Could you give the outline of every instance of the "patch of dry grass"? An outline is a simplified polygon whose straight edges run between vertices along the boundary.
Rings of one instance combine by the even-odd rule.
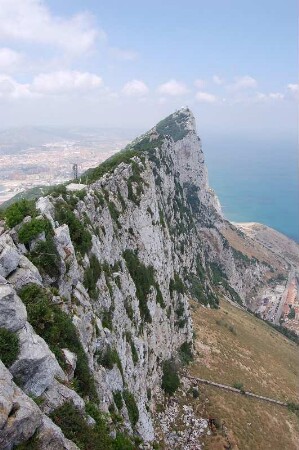
[[[189,371],[191,375],[230,385],[237,383],[243,383],[245,390],[284,401],[292,401],[298,403],[299,361],[298,346],[260,320],[246,312],[233,306],[225,301],[221,301],[221,310],[211,310],[191,302],[194,327],[196,334],[195,346],[196,352],[194,363],[190,366]],[[200,389],[205,401],[206,414],[211,414],[225,422],[237,445],[232,448],[247,449],[298,450],[299,434],[298,417],[283,407],[270,404],[208,386],[200,385]],[[219,436],[207,438],[207,448],[213,449],[222,448]]]

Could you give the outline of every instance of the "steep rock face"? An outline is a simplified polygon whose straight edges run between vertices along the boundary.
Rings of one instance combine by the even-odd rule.
[[[51,302],[72,318],[87,357],[89,369],[94,381],[101,408],[105,411],[116,409],[123,416],[127,430],[137,432],[146,442],[154,439],[152,415],[155,409],[155,395],[160,391],[163,362],[179,355],[183,344],[192,343],[192,324],[189,311],[188,298],[192,297],[208,306],[217,307],[219,290],[234,301],[245,302],[264,282],[270,264],[245,256],[234,248],[224,235],[225,224],[217,197],[209,187],[200,141],[196,134],[194,118],[189,109],[183,109],[168,117],[122,152],[99,168],[88,171],[84,179],[87,185],[84,191],[55,193],[39,200],[36,205],[38,213],[51,224],[39,238],[33,237],[25,246],[19,242],[17,228],[3,233],[0,240],[2,263],[1,275],[7,279],[11,292],[10,311],[0,299],[0,306],[5,312],[2,326],[18,333],[21,344],[20,354],[10,369],[11,373],[22,378],[22,387],[27,393],[42,395],[44,400],[43,411],[47,414],[67,400],[84,410],[84,400],[69,387],[63,385],[70,379],[69,364],[62,368],[44,340],[38,336],[26,320],[25,311],[16,294],[29,284],[42,285],[51,297]],[[62,344],[60,356],[71,353],[72,349]],[[132,401],[137,403],[138,413],[132,421]],[[43,250],[36,256],[40,241],[52,250]],[[122,396],[122,406],[116,406],[115,394]],[[72,369],[76,377],[76,354]],[[39,268],[30,262],[30,257]]]

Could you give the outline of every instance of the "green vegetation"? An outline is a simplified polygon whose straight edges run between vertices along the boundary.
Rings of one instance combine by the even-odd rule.
[[[19,340],[17,335],[11,331],[4,328],[0,328],[0,358],[5,366],[8,367],[12,365],[17,358],[19,353]]]
[[[172,360],[166,360],[168,361],[164,361],[163,366],[162,387],[166,394],[173,395],[178,388],[180,384],[180,381],[178,373],[178,369],[176,363]]]
[[[243,383],[239,382],[235,382],[233,385],[233,386],[235,389],[239,389],[240,390],[244,388],[244,387]]]
[[[122,392],[118,390],[118,391],[113,392],[113,397],[115,404],[119,410],[121,410],[123,406],[123,403]]]
[[[191,183],[184,183],[184,187],[186,191],[186,197],[187,201],[190,206],[192,211],[195,215],[200,213],[201,205],[198,195],[199,188],[195,185]]]
[[[188,130],[186,128],[186,121],[187,117],[183,114],[177,114],[175,118],[171,115],[167,117],[161,121],[156,125],[156,129],[159,134],[164,136],[168,135],[172,137],[175,142],[184,138],[188,134]]]
[[[156,288],[157,293],[156,296],[156,300],[159,305],[164,309],[166,306],[165,302],[164,301],[163,296],[162,294],[159,286],[157,282],[155,286]]]
[[[48,274],[52,278],[58,279],[60,272],[60,264],[61,262],[59,254],[53,240],[53,237],[49,234],[48,234],[45,241],[39,241],[35,246],[28,256],[32,263],[37,266],[42,275]]]
[[[84,287],[86,288],[88,292],[90,297],[95,300],[98,298],[98,294],[99,294],[98,290],[96,286],[98,280],[101,274],[102,270],[101,266],[97,258],[94,254],[92,254],[89,259],[89,266],[85,269],[83,283]]]
[[[288,318],[290,319],[294,319],[296,315],[296,313],[294,307],[291,307],[289,312],[288,314]]]
[[[103,351],[99,351],[98,353],[98,357],[97,359],[98,363],[109,370],[113,369],[114,365],[116,364],[120,371],[123,376],[123,370],[120,358],[119,357],[117,350],[109,345],[108,345],[106,349]]]
[[[298,345],[299,345],[299,336],[292,330],[286,327],[279,325],[273,324],[272,322],[268,321],[266,321],[270,326]],[[259,317],[259,315],[255,315],[262,320],[264,320]]]
[[[189,342],[185,341],[180,347],[178,352],[179,356],[180,359],[183,365],[187,365],[193,360],[192,347],[192,342]]]
[[[23,199],[16,202],[9,206],[4,212],[4,216],[6,223],[10,228],[15,226],[18,224],[27,216],[35,217],[37,213],[34,201],[31,201]]]
[[[123,393],[123,397],[127,408],[130,421],[133,427],[136,425],[139,419],[139,413],[137,405],[135,400],[133,394],[128,391],[129,390],[124,390]]]
[[[87,423],[83,413],[77,409],[75,407],[72,403],[64,403],[63,405],[55,410],[50,414],[50,418],[54,421],[55,424],[59,426],[66,437],[71,440],[82,450],[106,450],[113,449],[112,441],[109,435],[109,430],[105,421],[100,413],[95,406],[92,405],[86,408],[88,413],[93,417],[96,422],[95,426],[91,427]]]
[[[92,238],[90,233],[79,219],[76,218],[75,214],[71,211],[66,203],[62,202],[57,202],[55,210],[55,219],[61,224],[66,224],[69,226],[70,234],[73,243],[76,251],[77,251],[83,255],[91,249],[92,243]]]
[[[75,327],[70,317],[57,306],[51,302],[51,297],[48,291],[35,284],[31,284],[23,287],[19,294],[27,308],[28,320],[36,332],[46,341],[63,368],[65,364],[61,350],[63,348],[67,348],[77,355],[77,361],[75,373],[75,386],[79,393],[84,396],[88,396],[92,399],[97,399],[97,396],[94,381],[90,373],[87,358],[80,341]]]
[[[133,341],[131,341],[131,349],[132,357],[134,365],[136,365],[138,363],[139,359],[137,351],[135,345]]]
[[[212,274],[212,281],[214,285],[222,285],[223,287],[227,292],[233,301],[242,305],[243,303],[239,295],[229,284],[227,280],[227,277],[225,273],[222,269],[220,265],[216,263],[210,263],[210,267]],[[218,307],[218,299],[217,302],[217,306],[215,307]]]
[[[93,169],[90,169],[85,172],[81,178],[81,182],[86,184],[90,184],[101,178],[104,174],[108,173],[112,173],[117,166],[121,163],[130,163],[132,158],[135,156],[138,156],[138,151],[135,149],[128,149],[117,153],[105,161],[97,167]]]
[[[43,232],[48,232],[52,229],[51,228],[50,222],[46,219],[32,218],[32,220],[23,224],[18,233],[19,240],[21,243],[28,244],[35,238],[40,234]]]
[[[176,272],[174,275],[174,279],[171,279],[170,281],[169,288],[171,297],[173,298],[173,292],[175,291],[181,294],[184,294],[185,292],[185,286],[179,275]]]
[[[299,416],[299,405],[298,403],[288,402],[287,406],[289,410],[290,411],[294,413],[298,416]]]
[[[138,206],[140,205],[140,197],[143,192],[143,180],[141,176],[141,172],[142,172],[138,164],[134,161],[133,160],[131,164],[132,170],[132,175],[129,177],[127,182],[128,186],[128,199],[132,201]],[[136,184],[136,193],[134,193],[133,187],[133,183]]]
[[[122,254],[125,260],[130,274],[135,284],[136,290],[136,294],[139,301],[139,305],[141,316],[145,321],[150,323],[152,320],[147,304],[147,297],[149,293],[151,286],[155,286],[154,268],[151,266],[146,267],[139,259],[137,253],[131,250],[127,250]]]

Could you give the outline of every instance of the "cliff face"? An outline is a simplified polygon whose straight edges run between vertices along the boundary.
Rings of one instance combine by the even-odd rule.
[[[88,171],[83,180],[87,185],[81,190],[56,192],[36,202],[36,210],[9,229],[0,229],[0,327],[17,335],[21,346],[14,362],[0,367],[3,393],[0,400],[6,407],[0,412],[0,448],[9,448],[35,435],[41,449],[46,447],[46,437],[53,439],[52,448],[75,448],[47,416],[68,400],[83,411],[88,399],[98,404],[102,410],[122,416],[126,430],[139,434],[144,441],[153,441],[155,435],[152,419],[155,409],[155,397],[160,394],[163,362],[180,356],[183,350],[192,346],[192,325],[188,303],[190,297],[208,306],[217,307],[219,293],[239,303],[245,302],[265,284],[271,263],[265,259],[246,255],[232,246],[232,235],[244,240],[243,234],[223,219],[217,198],[208,185],[206,168],[192,113],[186,108],[171,115],[99,168]],[[54,339],[52,330],[60,310],[64,312],[65,324],[69,318],[80,340],[75,344],[67,339]],[[35,307],[44,298],[40,313],[46,317],[48,309],[53,316],[41,326],[37,323]],[[11,414],[16,396],[20,398],[18,414]],[[277,262],[272,271],[281,271],[286,262]],[[41,399],[38,406],[30,399],[30,395]],[[22,413],[24,431],[17,416]],[[88,375],[79,366],[85,362]]]

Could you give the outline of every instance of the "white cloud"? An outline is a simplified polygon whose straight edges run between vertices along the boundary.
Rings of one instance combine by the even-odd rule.
[[[133,81],[127,82],[124,86],[122,90],[122,93],[127,96],[143,96],[148,94],[149,90],[147,86],[143,81],[134,79]]]
[[[90,50],[99,34],[104,38],[104,33],[94,27],[92,17],[86,13],[78,14],[66,19],[58,16],[54,16],[48,8],[43,0],[0,0],[0,38],[8,40],[15,40],[30,43],[45,44],[55,46],[74,54],[80,54]]]
[[[185,84],[177,81],[174,79],[172,79],[167,82],[163,84],[161,84],[158,88],[158,92],[163,95],[178,96],[183,95],[189,92],[189,91]]]
[[[25,84],[19,83],[16,81],[11,77],[7,75],[0,75],[0,98],[9,98],[16,99],[33,96],[32,95],[29,88],[29,84]]]
[[[299,90],[299,85],[297,84],[288,84],[288,86],[287,86],[290,91],[293,92],[298,92]]]
[[[283,100],[284,98],[284,94],[277,92],[275,93],[271,93],[269,94],[269,98],[275,100]]]
[[[198,92],[197,92],[195,97],[198,102],[205,103],[214,103],[217,101],[217,97],[214,95],[206,92],[200,91]]]
[[[284,94],[278,92],[274,93],[264,94],[266,93],[262,93],[258,92],[254,98],[254,99],[262,101],[273,100],[283,100],[284,98]]]
[[[33,80],[31,87],[31,91],[43,94],[63,94],[71,92],[86,92],[101,87],[103,83],[101,78],[97,75],[88,72],[70,71],[57,71],[55,72],[38,74]]]
[[[223,85],[224,83],[224,79],[223,79],[220,77],[216,75],[215,74],[212,78],[213,82],[217,85]]]
[[[194,83],[195,87],[199,89],[202,89],[205,85],[205,81],[202,79],[196,79]]]
[[[0,71],[2,71],[5,73],[10,72],[10,71],[15,69],[22,60],[22,55],[19,53],[9,48],[0,48]]]
[[[228,86],[229,89],[233,91],[245,90],[255,88],[257,87],[257,82],[253,77],[246,75],[247,76],[237,77],[236,76],[234,83]]]

